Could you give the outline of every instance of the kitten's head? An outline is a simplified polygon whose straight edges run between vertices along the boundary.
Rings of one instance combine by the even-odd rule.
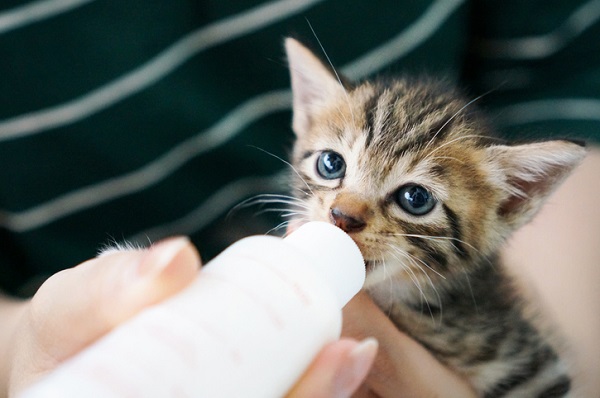
[[[367,262],[370,283],[375,283],[383,277],[428,279],[459,272],[496,252],[504,239],[536,213],[545,199],[584,157],[585,151],[580,145],[566,141],[551,141],[509,146],[491,138],[488,126],[473,110],[473,106],[454,90],[439,82],[412,80],[367,81],[353,86],[342,80],[306,48],[293,39],[287,39],[286,48],[290,66],[293,94],[293,129],[296,135],[292,161],[299,178],[295,182],[296,197],[302,200],[308,209],[302,221],[319,220],[334,223],[350,234],[359,246]]]

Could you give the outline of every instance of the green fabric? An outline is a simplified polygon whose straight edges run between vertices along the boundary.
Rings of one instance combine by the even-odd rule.
[[[409,72],[441,75],[462,81],[473,96],[494,89],[478,103],[493,113],[506,114],[506,106],[547,98],[581,98],[597,100],[600,96],[598,36],[600,24],[594,23],[552,56],[534,60],[497,58],[481,55],[481,40],[544,34],[564,22],[581,5],[561,2],[495,1],[472,3],[464,1],[377,2],[336,0],[313,2],[274,21],[265,22],[273,9],[294,3],[289,1],[169,1],[116,0],[85,2],[74,8],[15,28],[0,31],[0,288],[25,295],[46,276],[92,257],[103,243],[132,237],[157,239],[167,234],[190,234],[206,261],[232,242],[247,234],[265,233],[282,221],[279,216],[258,213],[259,207],[240,208],[228,216],[229,207],[259,193],[284,191],[285,179],[276,175],[286,167],[276,156],[286,159],[291,141],[289,96],[283,95],[266,108],[244,108],[260,104],[264,94],[289,89],[289,79],[282,47],[283,38],[292,34],[320,52],[312,27],[334,65],[342,69],[366,53],[396,39],[396,55],[369,74]],[[192,52],[170,71],[123,98],[66,123],[41,128],[34,134],[10,137],[11,119],[67,106],[75,104],[79,112],[103,88],[122,85],[122,79],[148,65],[155,67],[157,56],[198,31],[208,43],[250,21],[246,13],[256,7],[268,7],[253,23],[265,24]],[[497,117],[507,134],[514,138],[555,135],[599,139],[599,117],[576,120],[544,120],[517,125]],[[145,169],[168,154],[182,162],[169,163],[173,169]],[[222,123],[229,115],[250,115],[238,130]],[[32,3],[13,1],[0,8],[0,17]],[[233,130],[233,137],[202,150],[203,146]],[[33,216],[36,223],[27,226],[19,216]],[[511,79],[515,70],[531,80]],[[187,221],[172,228],[168,224],[181,218]],[[122,194],[102,197],[113,188]],[[142,169],[146,172],[135,178],[128,177]],[[54,215],[48,220],[39,222],[46,214]],[[112,180],[110,190],[101,184]]]
[[[552,136],[581,139],[597,143],[600,138],[599,126],[600,118],[600,57],[600,3],[596,1],[567,2],[558,0],[546,1],[495,0],[475,3],[472,9],[472,48],[463,73],[467,83],[477,94],[492,91],[482,101],[493,116],[497,124],[508,138],[522,140],[547,138]],[[493,54],[490,41],[502,41],[513,51],[512,55]],[[527,46],[530,51],[517,51],[515,39],[522,43],[526,39],[536,44]],[[570,104],[577,109],[565,109]],[[567,118],[563,113],[570,114]]]

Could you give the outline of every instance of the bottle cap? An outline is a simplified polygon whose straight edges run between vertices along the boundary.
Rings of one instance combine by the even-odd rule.
[[[334,225],[324,222],[309,222],[301,226],[284,239],[288,243],[298,248],[308,255],[314,261],[306,265],[312,267],[334,291],[341,308],[362,288],[365,278],[365,267],[363,258],[356,244],[349,235]]]

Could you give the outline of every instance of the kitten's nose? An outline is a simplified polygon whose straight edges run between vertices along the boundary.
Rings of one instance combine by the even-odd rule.
[[[348,233],[354,232],[358,232],[364,229],[366,225],[366,223],[360,216],[356,215],[348,215],[342,210],[338,207],[333,207],[330,211],[330,217],[334,225],[340,228],[344,231]]]

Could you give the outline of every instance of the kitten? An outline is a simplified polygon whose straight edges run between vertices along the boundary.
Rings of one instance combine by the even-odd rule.
[[[562,397],[570,393],[571,381],[567,368],[545,336],[523,314],[522,303],[498,259],[499,249],[510,233],[531,219],[548,196],[585,156],[585,149],[573,142],[559,140],[510,146],[490,136],[490,128],[457,91],[440,82],[408,79],[366,81],[355,85],[342,80],[306,48],[293,39],[287,39],[286,48],[290,66],[293,97],[293,129],[297,137],[292,156],[296,173],[294,184],[295,194],[305,213],[296,222],[315,220],[332,222],[350,234],[363,253],[368,273],[366,288],[377,303],[396,325],[421,343],[441,361],[469,380],[478,393],[485,397]]]

